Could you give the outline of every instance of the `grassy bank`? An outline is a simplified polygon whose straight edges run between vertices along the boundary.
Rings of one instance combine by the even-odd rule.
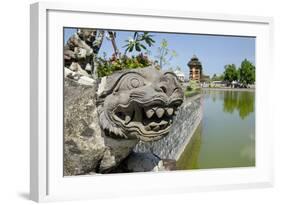
[[[191,91],[185,91],[185,97],[190,97],[194,96],[198,94],[200,94],[201,91],[199,90],[193,90]]]

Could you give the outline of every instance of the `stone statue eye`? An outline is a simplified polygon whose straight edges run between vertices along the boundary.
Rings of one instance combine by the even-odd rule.
[[[141,83],[139,79],[135,78],[132,78],[130,81],[130,85],[132,88],[136,88],[140,86]]]
[[[143,77],[139,76],[133,76],[127,79],[127,88],[130,89],[138,88],[139,87],[144,86],[144,81]]]

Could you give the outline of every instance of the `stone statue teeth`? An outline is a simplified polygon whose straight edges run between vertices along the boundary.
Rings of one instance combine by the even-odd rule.
[[[150,109],[148,109],[148,111],[147,109],[145,113],[146,113],[147,118],[151,118],[154,114],[155,113],[154,110]]]
[[[131,116],[127,115],[126,114],[125,120],[125,124],[128,124],[131,120]]]
[[[163,115],[165,111],[163,108],[158,108],[156,111],[156,113],[159,119],[160,118],[163,116]]]
[[[166,108],[167,114],[170,116],[173,114],[174,110],[173,108]]]
[[[181,105],[183,101],[184,93],[176,75],[172,72],[163,72],[158,70],[153,67],[147,67],[145,68],[141,68],[129,70],[125,69],[108,76],[101,80],[102,82],[98,88],[97,105],[99,118],[101,129],[105,131],[107,130],[113,133],[108,137],[115,138],[116,140],[127,139],[136,139],[144,141],[153,141],[158,140],[167,135],[173,122],[174,110]],[[159,86],[166,87],[162,90]]]

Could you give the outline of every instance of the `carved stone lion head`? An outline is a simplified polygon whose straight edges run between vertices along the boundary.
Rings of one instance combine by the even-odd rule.
[[[183,103],[183,91],[176,75],[172,72],[161,72],[152,67],[143,68],[118,72],[111,75],[101,81],[98,93],[97,105],[101,128],[103,129],[106,135],[114,138],[139,139],[145,141],[157,140],[168,134],[169,130],[173,121],[173,117],[177,108]]]

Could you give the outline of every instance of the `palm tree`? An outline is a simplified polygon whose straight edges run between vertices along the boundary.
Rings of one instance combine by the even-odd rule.
[[[134,50],[137,50],[135,51],[140,52],[143,48],[143,50],[147,50],[146,46],[144,45],[146,44],[150,47],[156,42],[152,39],[153,35],[152,35],[147,32],[143,32],[141,35],[139,32],[135,32],[133,38],[126,40],[127,44],[123,46],[123,47],[127,48],[125,50],[125,55],[128,51],[131,52]],[[145,44],[141,43],[144,42],[145,42]]]

